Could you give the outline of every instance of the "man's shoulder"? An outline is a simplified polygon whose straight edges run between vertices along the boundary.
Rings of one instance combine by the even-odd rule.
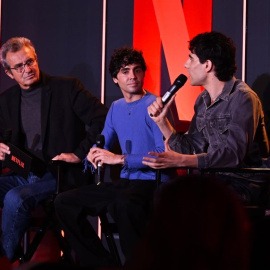
[[[150,105],[151,104],[156,100],[157,96],[152,93],[148,91],[147,91],[144,97],[145,99],[145,101],[146,105]]]
[[[124,98],[119,98],[121,99],[114,100],[111,105],[110,107],[112,110],[112,108],[116,109],[114,108],[119,108],[123,106],[125,106],[126,102]]]
[[[0,97],[3,98],[8,98],[9,96],[12,97],[18,93],[20,93],[20,87],[18,84],[10,87],[0,94]]]
[[[234,91],[240,95],[242,95],[248,97],[252,97],[257,98],[258,96],[256,92],[243,81],[241,80],[237,80],[236,83],[237,81],[236,91]]]

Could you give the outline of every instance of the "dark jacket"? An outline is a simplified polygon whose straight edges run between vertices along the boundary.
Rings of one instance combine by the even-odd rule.
[[[210,96],[206,90],[201,93],[197,99],[194,107],[195,113],[191,122],[190,128],[186,134],[173,134],[169,141],[170,147],[175,151],[181,153],[198,155],[198,168],[212,168],[235,167],[260,167],[262,164],[262,157],[265,158],[269,156],[269,147],[268,140],[265,128],[264,115],[261,103],[256,93],[252,90],[242,81],[233,79],[225,83],[225,86],[222,92],[215,102],[211,104]]]
[[[73,153],[81,159],[84,159],[90,148],[95,142],[97,134],[101,133],[107,112],[107,108],[96,98],[87,91],[78,79],[69,77],[61,77],[49,76],[41,71],[41,81],[40,85],[42,89],[41,106],[41,128],[42,150],[45,161],[48,162],[55,156],[62,153]],[[25,137],[21,128],[20,105],[21,90],[18,84],[5,91],[0,97],[0,139],[3,139],[7,130],[11,130],[11,135],[10,142],[24,150],[25,145]]]

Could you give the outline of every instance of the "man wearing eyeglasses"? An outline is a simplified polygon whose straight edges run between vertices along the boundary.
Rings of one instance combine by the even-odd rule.
[[[1,48],[1,62],[7,75],[18,83],[0,95],[0,161],[4,161],[8,155],[12,154],[8,142],[31,155],[35,159],[41,161],[46,170],[40,171],[32,169],[26,178],[14,173],[0,177],[0,206],[2,210],[2,252],[13,262],[18,256],[20,239],[27,228],[31,211],[42,201],[54,193],[56,189],[56,184],[54,168],[48,165],[52,159],[66,162],[64,169],[64,189],[75,188],[89,183],[89,175],[83,173],[81,160],[87,155],[89,149],[95,142],[96,135],[102,131],[107,112],[107,108],[101,104],[99,100],[90,94],[76,78],[64,77],[54,77],[46,74],[39,69],[37,56],[33,45],[29,39],[22,37],[16,37],[8,40]]]
[[[5,72],[10,78],[15,80],[19,84],[22,89],[29,89],[34,85],[39,82],[40,78],[40,72],[37,61],[36,56],[33,51],[29,48],[25,47],[19,51],[14,53],[10,52],[6,54],[6,61],[2,62],[4,63],[10,63],[10,66],[6,66]],[[20,62],[25,58],[26,55],[27,59],[24,63]]]

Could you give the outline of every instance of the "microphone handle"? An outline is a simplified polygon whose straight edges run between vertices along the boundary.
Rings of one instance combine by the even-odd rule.
[[[173,85],[171,89],[164,94],[162,98],[162,103],[165,105],[168,103],[171,98],[179,89],[180,88],[175,85]]]
[[[100,162],[98,162],[97,169],[98,175],[101,176],[102,168],[102,164],[101,166]]]
[[[102,181],[102,174],[103,168],[100,163],[98,163],[97,168],[97,177],[96,184],[99,185]]]
[[[99,185],[102,181],[102,174],[103,168],[99,161],[97,165],[97,177],[96,184]],[[101,134],[97,136],[96,143],[97,147],[104,149],[102,148],[104,148],[105,138],[104,140],[104,135],[101,135]]]

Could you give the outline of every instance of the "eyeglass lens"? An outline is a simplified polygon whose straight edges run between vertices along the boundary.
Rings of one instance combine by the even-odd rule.
[[[33,66],[33,65],[35,62],[35,60],[31,58],[27,60],[24,64],[22,63],[21,63],[17,65],[13,68],[10,69],[15,69],[16,71],[20,73],[24,71],[22,70],[24,70],[26,65],[29,67]]]

